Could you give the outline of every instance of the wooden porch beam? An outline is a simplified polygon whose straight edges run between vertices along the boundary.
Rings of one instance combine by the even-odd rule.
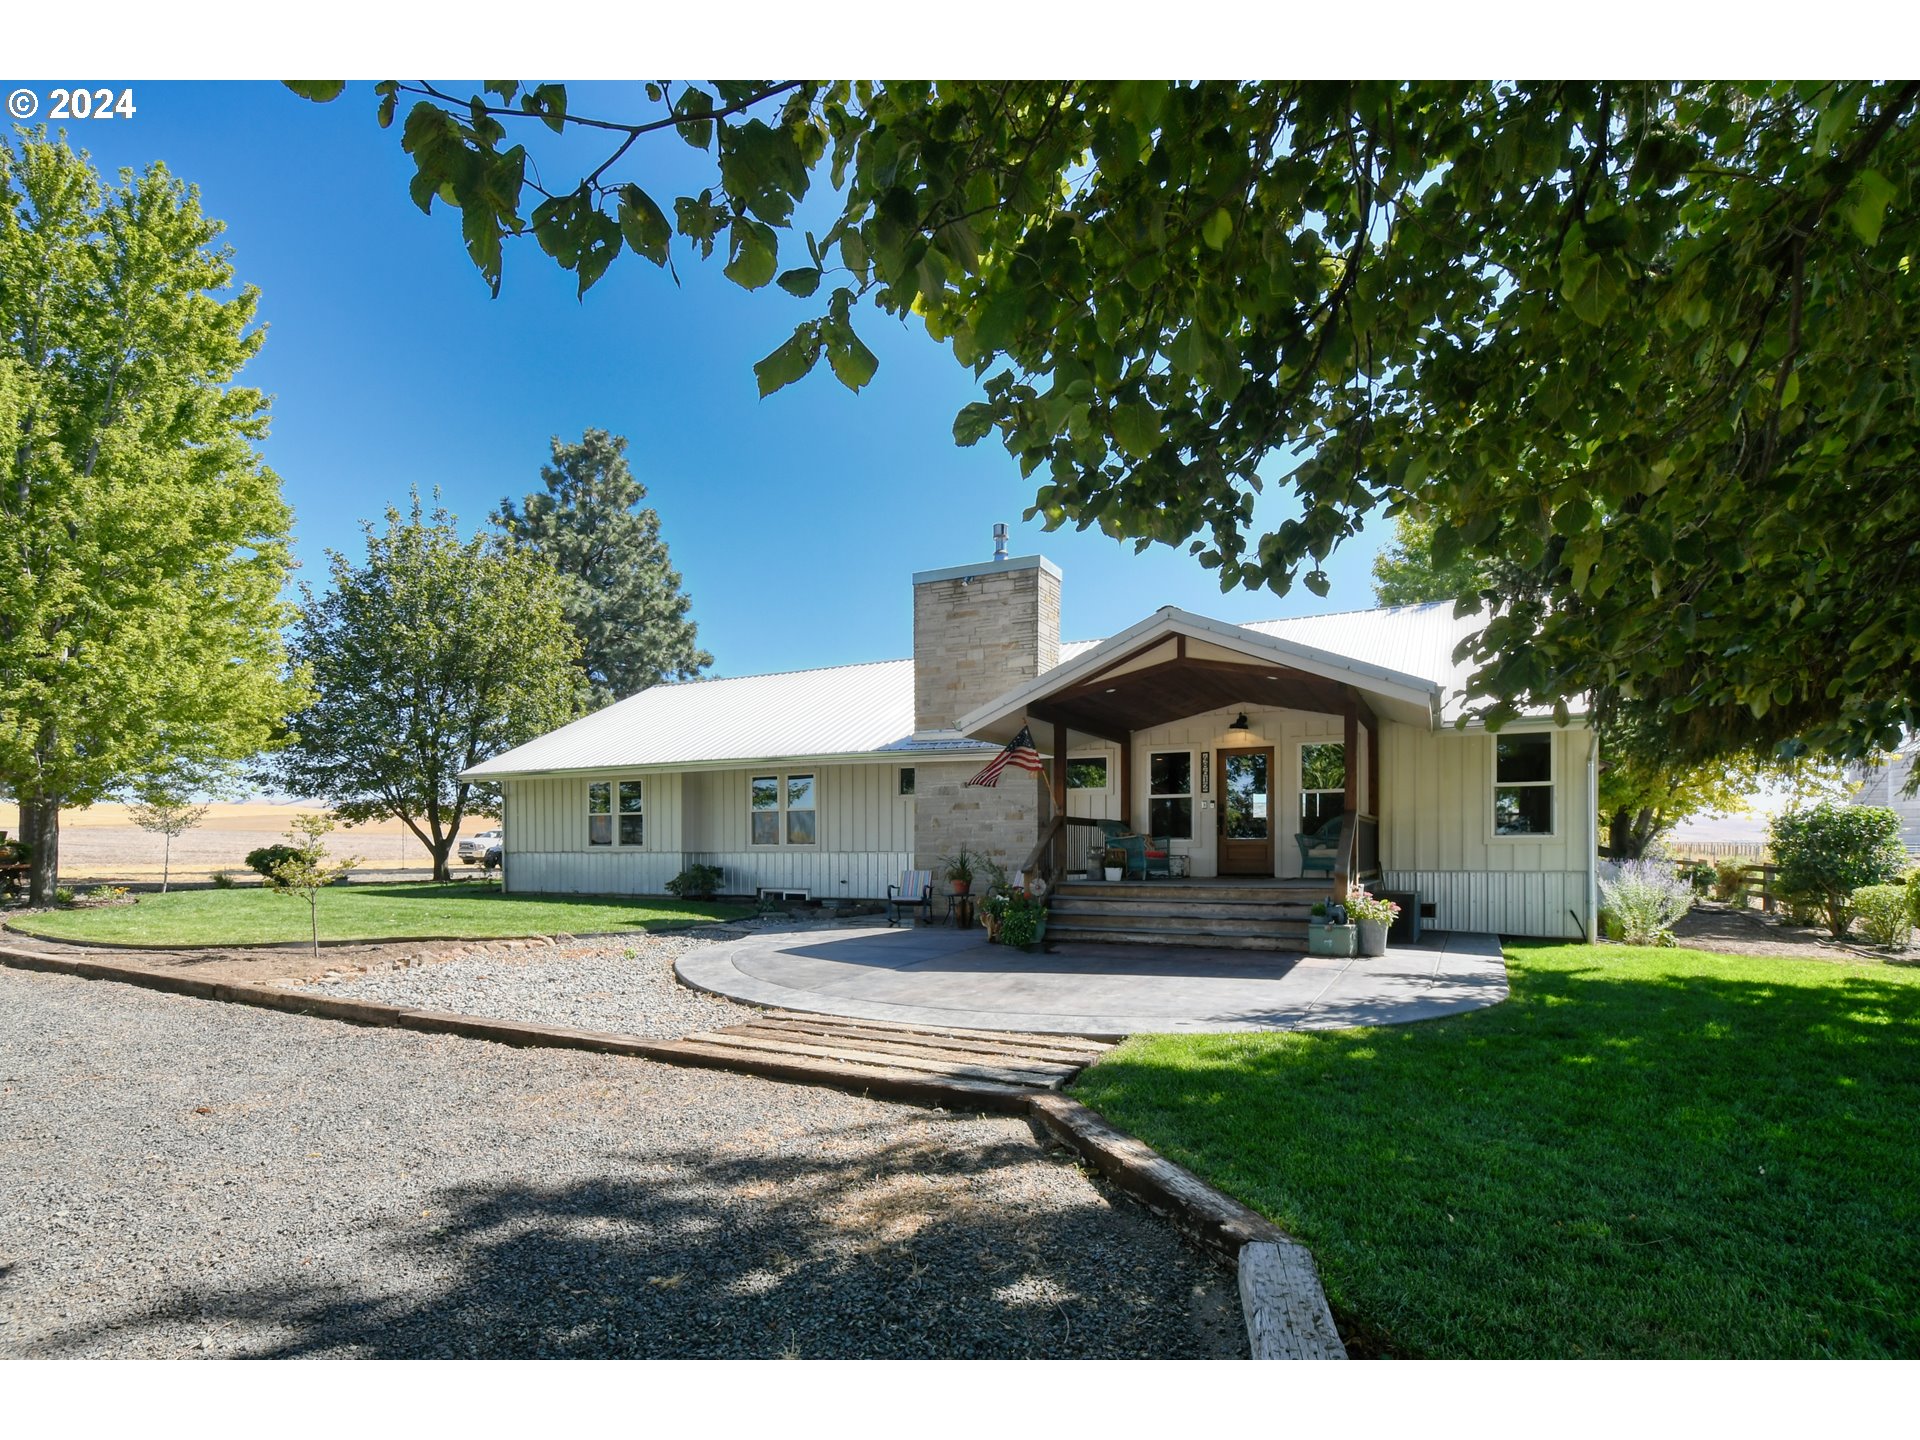
[[[1344,794],[1343,809],[1350,814],[1358,813],[1359,766],[1358,761],[1358,707],[1350,694],[1344,708]]]
[[[1067,725],[1057,719],[1053,724],[1053,748],[1054,762],[1051,779],[1054,816],[1065,817],[1067,813]],[[1056,877],[1065,874],[1067,868],[1066,831],[1063,824],[1055,833],[1053,870]]]
[[[1133,767],[1131,737],[1120,746],[1120,822],[1131,829],[1133,822],[1132,810],[1133,802]]]
[[[1027,713],[1030,719],[1054,725],[1057,737],[1063,727],[1077,731],[1108,743],[1123,746],[1129,742],[1125,732],[1107,730],[1095,725],[1090,725],[1070,715],[1062,716],[1050,708],[1030,707]]]

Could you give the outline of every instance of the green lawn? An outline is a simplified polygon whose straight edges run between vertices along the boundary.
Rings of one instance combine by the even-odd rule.
[[[1692,951],[1517,944],[1508,949],[1512,999],[1474,1014],[1407,1026],[1306,1034],[1136,1037],[1084,1074],[1074,1093],[1114,1121],[1277,1221],[1313,1249],[1343,1333],[1359,1353],[1435,1356],[1920,1356],[1920,972],[1893,966],[1731,957]]]
[[[522,897],[502,895],[493,884],[467,883],[355,884],[327,888],[319,898],[319,927],[321,940],[382,940],[436,937],[486,939],[561,933],[584,934],[648,929],[693,921],[741,918],[753,913],[753,907],[628,897]],[[39,913],[14,922],[19,931],[60,939],[128,944],[240,945],[308,940],[310,920],[305,899],[257,887],[141,896],[139,905]]]

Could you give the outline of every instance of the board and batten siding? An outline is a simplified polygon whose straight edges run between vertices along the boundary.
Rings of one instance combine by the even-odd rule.
[[[524,893],[662,894],[666,881],[694,863],[720,867],[725,894],[752,894],[764,889],[801,890],[818,899],[877,899],[911,866],[913,799],[899,796],[899,763],[811,765],[794,763],[687,772],[641,772],[505,782],[507,888]],[[749,783],[754,775],[803,773],[815,776],[816,845],[752,847],[749,843]],[[646,847],[590,847],[587,842],[587,785],[620,777],[645,781]]]
[[[1382,726],[1380,847],[1386,888],[1417,891],[1423,904],[1433,904],[1432,928],[1551,938],[1585,938],[1592,924],[1589,871],[1596,836],[1587,766],[1594,736],[1580,726],[1554,730],[1555,834],[1547,837],[1500,837],[1493,835],[1494,736],[1484,731],[1432,731],[1387,722]]]

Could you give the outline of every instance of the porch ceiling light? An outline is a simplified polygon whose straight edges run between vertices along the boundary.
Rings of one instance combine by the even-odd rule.
[[[1237,731],[1244,731],[1250,728],[1248,716],[1242,711],[1228,728]]]

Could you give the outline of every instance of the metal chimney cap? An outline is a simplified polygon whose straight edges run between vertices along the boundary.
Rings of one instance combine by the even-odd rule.
[[[1008,526],[1004,523],[996,523],[993,528],[994,548],[993,560],[998,561],[1005,560],[1008,556]]]

